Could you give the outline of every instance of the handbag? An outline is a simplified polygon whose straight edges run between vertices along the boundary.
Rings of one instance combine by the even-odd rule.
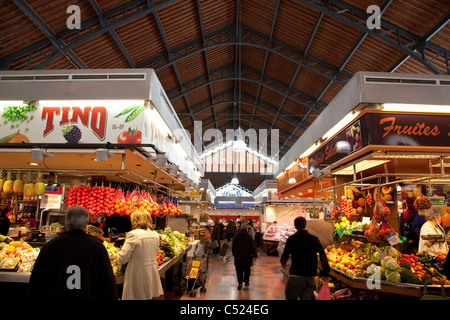
[[[328,282],[329,282],[328,278],[325,278],[324,282],[316,298],[316,300],[331,300],[331,295],[329,286]]]

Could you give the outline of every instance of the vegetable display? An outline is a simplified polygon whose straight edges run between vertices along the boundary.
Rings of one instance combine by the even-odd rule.
[[[34,248],[26,242],[18,240],[7,243],[8,239],[7,237],[2,237],[0,244],[0,271],[30,272],[39,254],[40,250],[39,248]]]
[[[416,254],[401,254],[395,247],[389,246],[381,246],[374,244],[353,240],[347,243],[341,241],[340,245],[328,246],[325,250],[330,267],[356,278],[366,278],[378,276],[380,280],[400,284],[424,285],[425,280],[430,279],[441,282],[446,285],[450,285],[450,280],[447,279],[442,270],[442,266],[446,258],[446,255],[431,256],[424,252],[420,252]]]

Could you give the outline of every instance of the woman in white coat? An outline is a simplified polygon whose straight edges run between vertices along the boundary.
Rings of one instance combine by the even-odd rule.
[[[444,238],[445,232],[441,225],[441,219],[440,212],[437,213],[433,212],[429,212],[425,215],[426,221],[422,226],[420,233],[419,245],[418,252],[424,251],[431,255],[437,255],[441,253],[448,253],[448,247],[446,242],[440,241],[426,240],[422,239],[422,236],[436,235],[440,235]]]
[[[128,264],[125,270],[122,300],[149,300],[155,297],[162,295],[163,291],[157,264],[156,256],[159,250],[159,235],[152,229],[152,219],[150,214],[144,210],[135,210],[130,217],[133,230],[128,233],[124,244],[118,255],[118,262],[123,265]]]

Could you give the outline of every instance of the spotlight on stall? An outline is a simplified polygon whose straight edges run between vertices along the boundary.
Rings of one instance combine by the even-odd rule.
[[[105,161],[109,159],[107,158],[113,157],[113,154],[108,151],[110,150],[106,149],[96,149],[95,153],[96,155],[96,160],[99,161]]]
[[[32,160],[33,160],[37,161],[42,160],[46,157],[52,157],[54,156],[53,153],[50,153],[46,152],[42,149],[36,148],[31,150],[32,156]]]

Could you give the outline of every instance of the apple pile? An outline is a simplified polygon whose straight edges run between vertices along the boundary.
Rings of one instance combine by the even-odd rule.
[[[82,185],[78,187],[69,187],[68,192],[68,208],[75,206],[81,206],[87,209],[88,213],[93,215],[96,214],[102,215],[106,214],[108,216],[114,214],[114,199],[115,189],[113,188],[101,186],[90,186]]]

